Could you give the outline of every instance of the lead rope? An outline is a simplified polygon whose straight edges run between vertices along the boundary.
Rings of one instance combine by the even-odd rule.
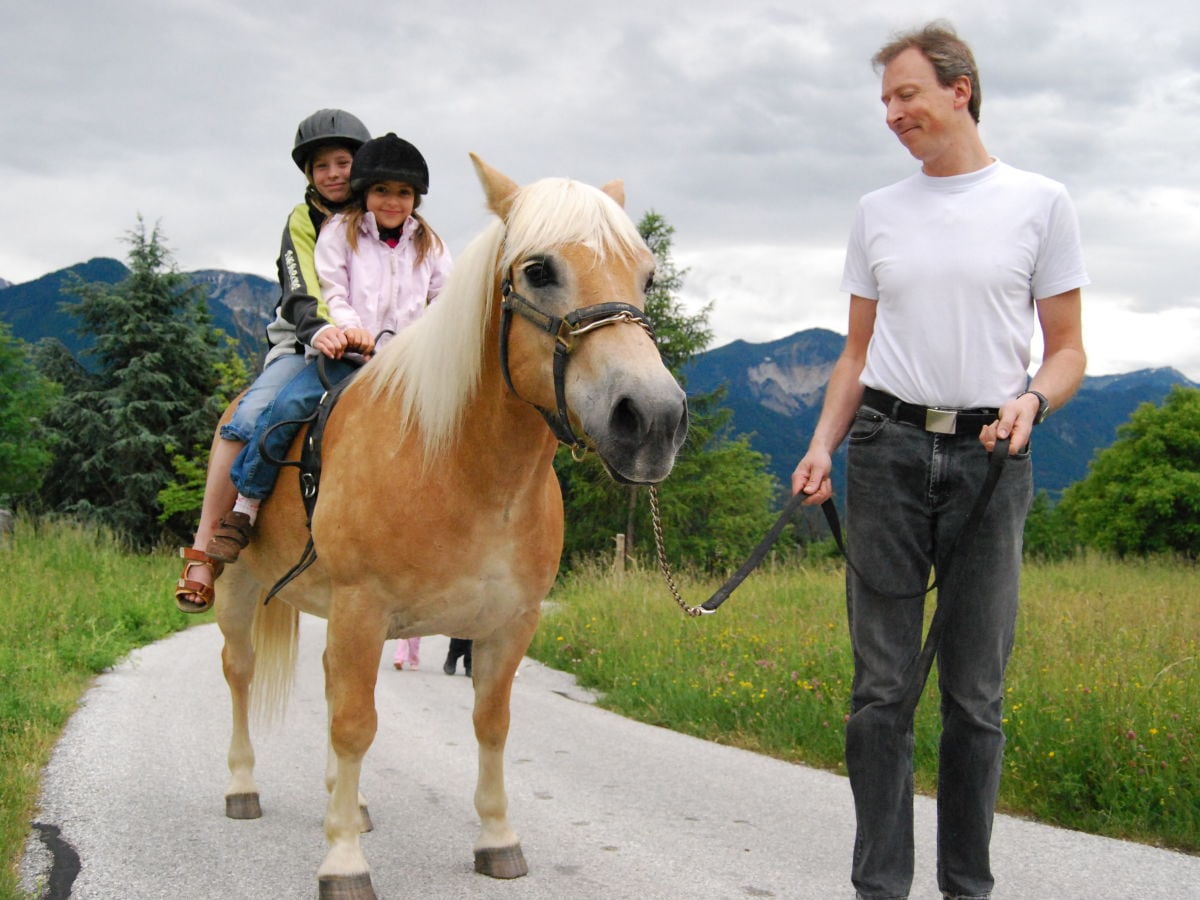
[[[650,487],[650,502],[658,559],[665,581],[679,607],[691,618],[714,613],[750,573],[760,564],[804,500],[806,495],[798,493],[791,496],[773,525],[745,561],[708,600],[698,606],[689,606],[682,597],[674,581],[665,552],[656,484]],[[950,563],[974,538],[1008,455],[1009,438],[997,441],[989,456],[988,472],[980,491],[934,582],[922,591],[900,595],[880,591],[864,581],[868,588],[891,599],[912,599],[929,593],[941,584],[950,569]],[[921,661],[926,671],[936,649],[947,610],[943,604],[939,604],[932,621]],[[858,571],[846,553],[835,505],[830,497],[822,506],[835,541],[849,569],[858,575]]]
[[[652,484],[649,488],[649,493],[652,516],[652,525],[655,538],[658,561],[665,581],[676,602],[683,612],[690,617],[697,617],[711,613],[714,610],[706,610],[699,606],[689,606],[683,598],[675,583],[665,551],[662,526],[659,508],[657,486]]]
[[[786,504],[773,525],[744,562],[709,599],[699,606],[689,606],[683,599],[674,582],[665,552],[656,485],[650,485],[650,498],[653,526],[659,563],[664,579],[681,609],[691,618],[714,613],[742,582],[764,559],[785,528],[791,521],[796,509],[806,498],[801,494],[793,495]]]

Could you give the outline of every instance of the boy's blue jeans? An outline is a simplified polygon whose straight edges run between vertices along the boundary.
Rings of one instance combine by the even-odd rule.
[[[913,829],[912,722],[898,723],[897,714],[921,648],[925,599],[895,600],[881,595],[915,593],[926,587],[931,567],[940,572],[986,477],[989,456],[975,435],[943,435],[895,422],[864,406],[859,411],[849,437],[847,484],[847,550],[862,578],[847,571],[848,618],[855,665],[850,715],[846,727],[846,759],[858,819],[851,877],[860,897],[901,898],[908,896],[914,868]],[[988,897],[993,886],[989,847],[1004,744],[1001,726],[1004,670],[1012,647],[1017,611],[1024,521],[1032,498],[1031,457],[1026,451],[1007,460],[972,545],[954,552],[949,578],[938,589],[938,602],[951,609],[937,655],[942,727],[938,783],[938,882],[945,895],[968,898]]]
[[[278,423],[304,419],[313,412],[326,390],[319,377],[317,365],[315,360],[306,365],[284,385],[259,417],[254,430],[232,467],[232,479],[240,494],[251,499],[265,499],[272,491],[279,473],[279,467],[267,460],[260,451],[260,443],[266,434],[264,448],[272,458],[283,459],[299,429],[299,423],[271,429]],[[342,381],[356,370],[358,366],[339,360],[325,359],[326,375],[332,385]],[[278,365],[278,360],[267,369]]]
[[[245,443],[249,442],[261,414],[272,402],[280,389],[305,367],[306,361],[303,353],[293,353],[279,357],[266,366],[242,396],[232,418],[220,428],[220,435],[223,439]]]

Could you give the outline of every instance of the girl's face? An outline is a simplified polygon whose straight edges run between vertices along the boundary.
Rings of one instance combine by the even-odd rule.
[[[347,149],[337,146],[320,149],[314,154],[312,164],[312,179],[314,187],[325,199],[333,203],[343,203],[349,199],[351,191],[349,179],[353,156]]]
[[[374,214],[378,227],[382,229],[393,229],[399,227],[413,213],[416,197],[414,189],[409,184],[393,181],[375,183],[368,188],[366,196],[366,209]]]

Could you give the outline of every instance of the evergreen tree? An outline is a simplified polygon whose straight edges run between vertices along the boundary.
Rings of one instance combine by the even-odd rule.
[[[45,345],[38,357],[43,374],[63,384],[63,397],[45,421],[58,437],[58,450],[42,495],[49,508],[98,519],[126,534],[139,546],[152,546],[162,535],[158,495],[173,478],[172,453],[208,444],[218,413],[219,364],[228,353],[210,317],[202,288],[179,273],[157,227],[148,235],[139,216],[137,227],[127,234],[129,276],[119,284],[86,283],[76,277],[63,291],[76,299],[67,303],[80,323],[79,332],[94,339],[85,361],[74,360],[64,346]],[[191,522],[168,523],[176,538],[185,538]]]
[[[768,471],[766,457],[750,448],[747,439],[729,435],[730,412],[720,407],[720,392],[689,397],[689,433],[672,474],[659,489],[665,551],[672,565],[717,570],[736,567],[772,523],[776,483]],[[568,565],[574,559],[612,553],[615,534],[626,534],[626,549],[647,561],[655,559],[647,489],[615,484],[591,454],[576,462],[564,447],[555,459],[566,506],[564,557]],[[707,320],[711,303],[694,315],[684,311],[677,295],[687,271],[677,270],[670,253],[674,229],[658,213],[648,212],[637,226],[658,261],[654,283],[647,295],[646,312],[654,327],[657,342],[667,368],[682,382],[681,369],[707,346],[712,336]]]
[[[1116,442],[1096,455],[1085,478],[1067,488],[1059,505],[1061,514],[1071,523],[1080,542],[1123,556],[1174,552],[1192,559],[1200,558],[1200,390],[1176,386],[1160,406],[1143,403],[1119,430]]]
[[[30,347],[24,342],[12,336],[10,325],[0,322],[0,506],[36,492],[52,459],[52,439],[41,424],[41,420],[55,402],[59,388],[39,374],[30,356]]]

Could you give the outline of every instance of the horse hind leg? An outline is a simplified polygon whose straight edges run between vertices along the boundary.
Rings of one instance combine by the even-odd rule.
[[[262,816],[258,789],[253,776],[255,757],[249,730],[250,693],[254,670],[254,654],[251,635],[255,603],[253,592],[242,588],[237,571],[229,569],[217,584],[216,619],[225,640],[221,655],[224,676],[231,696],[232,730],[227,759],[230,777],[225,794],[226,816],[235,819],[254,819]]]
[[[246,570],[228,569],[219,583],[219,601],[216,605],[217,619],[225,640],[222,652],[222,665],[231,696],[232,730],[228,756],[230,779],[226,792],[226,816],[236,819],[254,819],[262,816],[258,789],[253,776],[255,761],[249,726],[252,701],[256,718],[267,720],[280,714],[286,705],[297,651],[298,615],[294,608],[278,601],[265,607],[259,603],[260,586]]]

